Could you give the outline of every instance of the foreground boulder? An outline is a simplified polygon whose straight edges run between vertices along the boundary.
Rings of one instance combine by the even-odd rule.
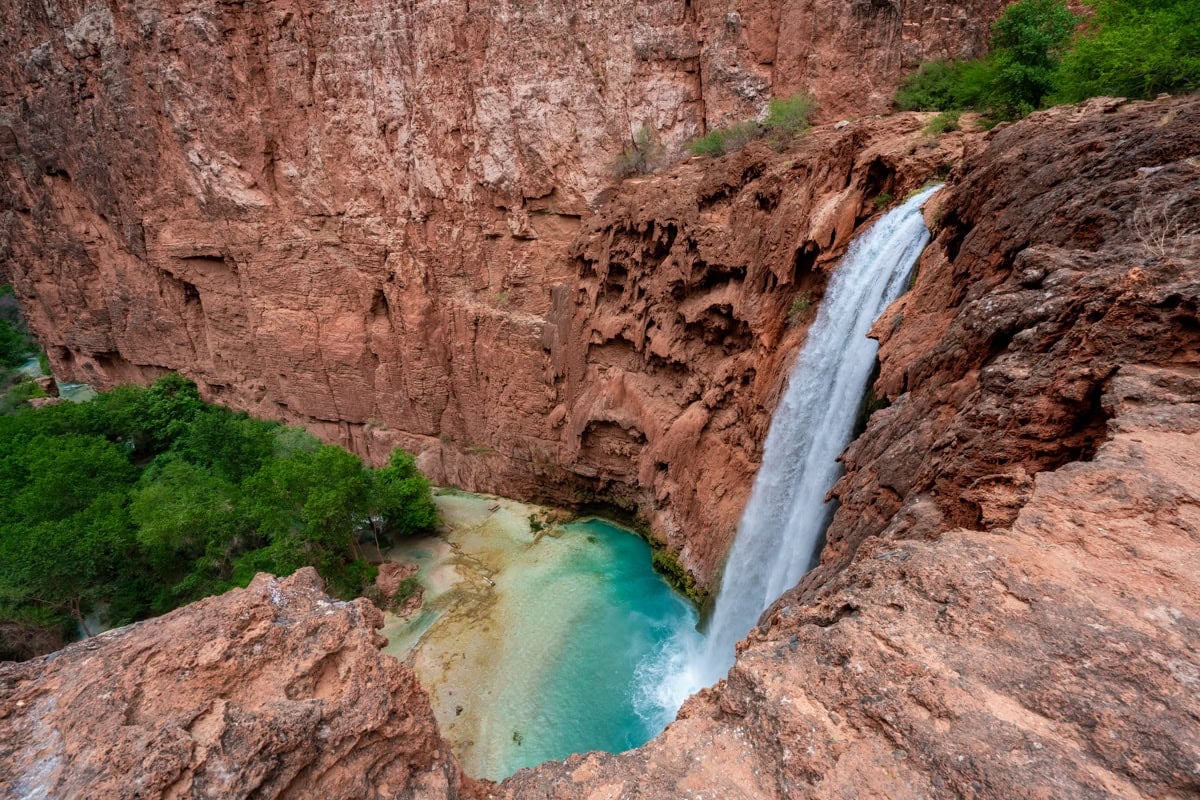
[[[102,634],[40,659],[0,666],[0,783],[5,797],[165,798],[184,797],[454,798],[461,795],[458,766],[437,730],[428,700],[410,670],[378,650],[381,614],[365,600],[338,602],[323,594],[317,572],[307,567],[286,580],[260,574],[248,588],[205,599],[162,617]]]

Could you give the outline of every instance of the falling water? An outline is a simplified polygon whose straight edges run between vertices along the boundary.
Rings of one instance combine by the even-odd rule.
[[[722,678],[734,661],[734,645],[750,631],[763,611],[814,566],[818,546],[833,510],[823,499],[840,474],[839,454],[849,443],[864,390],[875,361],[878,344],[866,335],[880,313],[902,293],[917,259],[930,238],[919,208],[937,186],[924,190],[881,218],[869,231],[854,240],[836,272],[788,380],[787,388],[773,417],[764,448],[764,456],[724,572],[722,584],[706,638],[693,636],[644,670],[645,689],[655,705],[671,716],[689,694]]]

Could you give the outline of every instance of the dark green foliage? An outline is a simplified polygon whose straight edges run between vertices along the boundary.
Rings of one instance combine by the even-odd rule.
[[[429,483],[416,467],[415,461],[411,455],[398,449],[392,452],[388,465],[374,471],[373,478],[373,510],[383,521],[388,532],[400,535],[408,535],[432,529],[437,524],[438,518]]]
[[[243,414],[234,414],[216,407],[208,407],[195,415],[191,423],[175,442],[173,451],[188,461],[206,468],[227,480],[236,483],[256,472],[273,454],[279,425],[249,418]]]
[[[1007,8],[993,27],[991,63],[993,78],[990,98],[992,110],[1009,117],[1023,116],[1040,107],[1053,88],[1061,53],[1079,20],[1067,7],[1064,0],[1021,0]]]
[[[1057,75],[1055,101],[1073,102],[1100,95],[1151,98],[1162,92],[1186,92],[1200,87],[1200,0],[1089,0],[1095,14],[1064,56]]]
[[[0,380],[4,379],[9,371],[21,365],[31,356],[38,352],[38,346],[29,333],[22,317],[14,295],[13,287],[9,284],[0,284]]]
[[[6,370],[14,368],[22,364],[28,357],[32,349],[31,343],[27,334],[14,323],[6,319],[0,318],[0,369]]]
[[[901,110],[958,110],[984,107],[990,94],[993,72],[989,63],[984,61],[953,61],[942,60],[927,63],[905,81],[897,91],[895,101]]]
[[[1062,0],[1021,0],[1008,7],[994,25],[990,53],[986,58],[968,61],[936,61],[924,65],[901,86],[896,95],[896,103],[902,110],[963,110],[972,109],[1006,118],[1023,115],[1037,108],[1052,89],[1059,57],[1077,21]]]
[[[714,129],[704,136],[694,140],[689,144],[689,148],[693,155],[716,157],[738,151],[760,135],[762,130],[760,126],[754,121],[739,122],[723,128]]]
[[[1200,88],[1200,0],[1086,0],[1095,12],[1083,27],[1063,0],[1021,0],[1009,7],[994,25],[990,55],[974,61],[941,61],[925,64],[901,86],[894,99],[903,110],[976,110],[997,119],[1015,118],[1054,102],[1077,102],[1100,94],[1149,99],[1160,92],[1182,92]]]
[[[802,93],[785,98],[776,98],[769,102],[766,115],[761,123],[751,120],[736,123],[709,131],[706,135],[690,142],[689,149],[693,155],[715,157],[735,152],[743,148],[756,138],[766,137],[775,148],[783,147],[808,131],[816,106],[815,100],[809,95]]]
[[[774,99],[769,102],[767,114],[763,121],[763,126],[772,144],[779,148],[807,132],[811,125],[811,119],[816,109],[815,98],[806,94],[798,94],[791,97]]]
[[[652,566],[675,590],[691,599],[698,606],[703,606],[708,599],[707,592],[697,585],[691,573],[686,570],[674,554],[651,543],[652,551]]]
[[[387,467],[372,471],[342,449],[320,444],[308,434],[204,404],[192,382],[171,374],[148,388],[124,386],[81,404],[66,403],[0,416],[0,622],[14,623],[6,629],[27,630],[31,619],[45,629],[83,620],[100,603],[107,622],[118,624],[168,610],[186,602],[249,582],[258,571],[285,575],[304,565],[316,566],[335,595],[348,598],[361,593],[374,579],[377,568],[363,559],[357,542],[384,534],[404,535],[433,527],[438,519],[428,484],[409,455],[395,450]]]

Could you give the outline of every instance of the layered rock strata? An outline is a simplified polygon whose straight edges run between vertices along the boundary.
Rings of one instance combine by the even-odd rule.
[[[977,53],[1003,0],[884,2],[559,2],[425,3],[409,7],[382,2],[110,3],[3,1],[0,40],[0,257],[59,376],[104,386],[180,370],[195,379],[208,399],[295,423],[378,461],[396,444],[420,453],[422,466],[435,481],[564,503],[602,496],[641,510],[678,551],[685,533],[698,543],[685,562],[707,581],[732,530],[774,396],[757,384],[779,381],[779,313],[794,292],[793,276],[835,252],[870,213],[872,195],[905,191],[962,148],[903,155],[918,142],[919,121],[855,124],[803,150],[790,170],[763,151],[710,172],[709,165],[634,197],[659,207],[618,208],[606,218],[624,264],[601,254],[606,222],[590,223],[579,246],[580,222],[606,207],[614,161],[645,125],[671,160],[705,128],[758,115],[769,97],[814,90],[826,119],[883,110],[899,76],[925,58]],[[619,294],[653,283],[680,261],[678,284],[658,311],[606,316]],[[620,409],[601,409],[588,370],[630,375]],[[674,443],[707,426],[719,441],[709,463],[697,463]],[[744,212],[772,233],[767,253],[743,232],[724,238],[720,228]],[[706,347],[682,346],[663,331],[704,339]],[[703,513],[687,511],[696,496],[714,496]],[[761,285],[736,286],[749,272],[764,277]]]

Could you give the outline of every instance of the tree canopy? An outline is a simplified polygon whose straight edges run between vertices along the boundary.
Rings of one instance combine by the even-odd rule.
[[[907,79],[897,92],[896,105],[905,110],[976,110],[997,119],[1012,119],[1053,103],[1074,102],[1101,95],[1150,98],[1161,92],[1180,92],[1200,88],[1200,0],[1083,0],[1088,12],[1082,20],[1071,11],[1064,0],[1020,0],[1007,8],[994,25],[989,52],[984,58],[962,61],[944,60],[927,63]]]
[[[0,620],[36,621],[43,626],[86,625],[87,614],[96,612],[113,625],[164,612],[191,600],[249,582],[259,570],[285,575],[304,565],[317,567],[334,593],[347,598],[361,593],[374,578],[375,567],[363,557],[362,542],[384,545],[394,537],[431,529],[438,521],[429,486],[409,454],[396,450],[387,466],[373,471],[343,449],[321,444],[305,432],[203,403],[193,382],[170,374],[149,387],[122,386],[83,404],[59,404],[0,416]]]

